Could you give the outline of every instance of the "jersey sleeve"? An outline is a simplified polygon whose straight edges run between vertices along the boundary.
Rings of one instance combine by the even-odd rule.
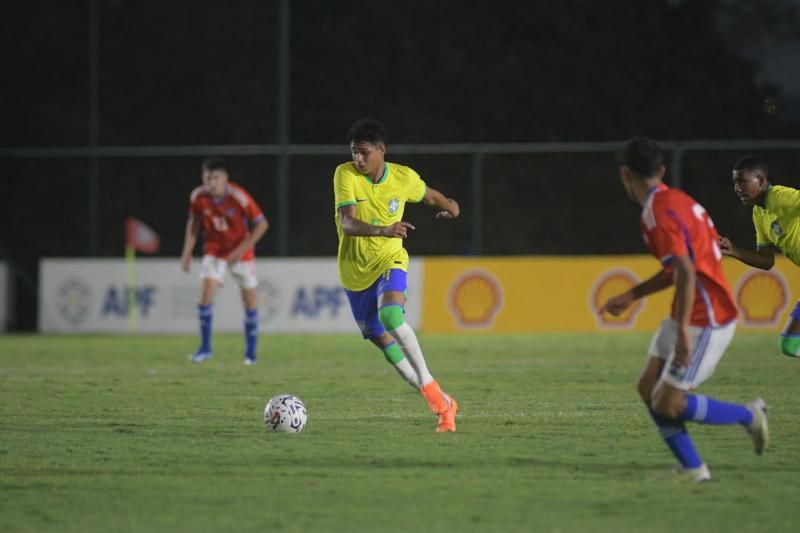
[[[763,222],[763,214],[759,214],[754,208],[753,213],[753,220],[756,236],[756,248],[766,248],[774,246],[765,230]]]
[[[765,206],[767,210],[776,214],[780,217],[794,216],[792,217],[800,216],[800,190],[795,189],[788,187],[776,187],[769,188]]]
[[[653,251],[663,265],[668,268],[675,257],[680,257],[689,255],[686,239],[686,232],[685,227],[681,222],[677,213],[672,210],[654,211],[656,225],[650,232],[649,238]]]
[[[201,218],[202,214],[202,208],[199,200],[199,196],[194,190],[190,196],[188,213],[189,217],[196,218]]]
[[[427,189],[426,183],[424,182],[416,171],[410,169],[410,174],[409,185],[407,195],[407,202],[418,203],[424,199]]]
[[[244,210],[251,224],[255,225],[266,219],[259,205],[255,201],[251,195],[245,191],[245,195],[249,198]]]
[[[335,207],[337,210],[344,206],[357,204],[356,197],[354,180],[352,175],[345,170],[343,164],[336,169],[334,177],[334,185]]]

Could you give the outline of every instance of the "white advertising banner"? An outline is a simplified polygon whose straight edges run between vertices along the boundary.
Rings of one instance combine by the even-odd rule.
[[[10,282],[10,273],[9,264],[6,262],[0,262],[0,332],[6,331],[7,329],[10,317],[12,302],[11,303],[12,294]]]
[[[349,332],[360,334],[351,313],[346,296],[339,283],[336,258],[276,258],[256,260],[256,266],[259,283],[259,315],[262,332]],[[124,259],[43,259],[40,264],[40,284],[39,329],[43,332],[129,332],[127,273]],[[138,258],[136,262],[136,288],[135,293],[136,331],[148,333],[192,333],[198,331],[197,305],[202,283],[198,277],[200,259],[195,260],[189,274],[182,272],[179,259]],[[229,276],[224,287],[218,290],[214,303],[213,329],[217,332],[237,332],[243,329],[243,308],[237,283]],[[420,324],[422,285],[422,259],[412,261],[409,271],[407,317],[413,328]]]

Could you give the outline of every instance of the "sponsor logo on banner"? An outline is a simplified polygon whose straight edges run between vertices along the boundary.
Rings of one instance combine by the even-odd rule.
[[[87,317],[91,311],[93,300],[92,290],[88,284],[81,280],[77,279],[65,281],[58,290],[56,301],[56,305],[61,315],[66,322],[75,325],[82,323]]]
[[[257,295],[257,307],[261,311],[259,315],[260,322],[265,323],[274,320],[279,314],[283,305],[282,293],[277,285],[268,279],[262,278],[258,280]]]
[[[628,328],[634,325],[637,317],[644,307],[644,299],[638,300],[620,315],[615,317],[607,313],[599,313],[603,304],[611,298],[625,292],[639,283],[640,281],[637,275],[626,269],[614,268],[601,273],[594,283],[590,292],[589,305],[590,309],[596,317],[598,327],[603,329],[612,328]]]
[[[448,300],[448,306],[457,326],[472,329],[488,328],[492,326],[496,317],[503,308],[503,291],[502,286],[495,276],[489,271],[481,269],[468,271],[459,275],[451,285]]]
[[[127,286],[119,286],[111,285],[106,290],[101,312],[101,316],[106,317],[110,315],[114,315],[118,317],[126,317],[128,314],[128,309],[129,291]],[[139,312],[140,316],[145,317],[149,315],[151,308],[156,304],[156,299],[157,287],[150,285],[135,287],[135,298],[134,303],[136,308]]]
[[[775,269],[768,271],[752,269],[741,276],[736,287],[736,302],[741,312],[743,324],[752,327],[767,327],[777,324],[782,313],[786,308],[789,302],[789,292],[787,283],[783,275]]]
[[[328,316],[334,318],[338,316],[339,310],[344,303],[344,290],[339,286],[332,286],[317,285],[313,286],[301,286],[297,288],[291,308],[291,317],[303,316],[311,318],[315,318],[327,312]]]

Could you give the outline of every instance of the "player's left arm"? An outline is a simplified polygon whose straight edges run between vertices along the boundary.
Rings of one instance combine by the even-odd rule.
[[[650,278],[642,282],[625,292],[609,299],[598,311],[600,314],[607,312],[613,316],[619,316],[626,310],[636,301],[649,295],[661,291],[673,285],[673,275],[666,270],[661,270]]]
[[[228,255],[228,263],[234,263],[238,262],[247,250],[255,245],[263,236],[269,228],[268,220],[264,217],[252,227],[247,237]]]
[[[439,191],[431,187],[427,187],[423,200],[425,204],[440,210],[436,214],[436,218],[445,218],[454,219],[458,217],[460,213],[460,208],[456,200],[446,197]]]
[[[675,256],[672,262],[675,291],[675,318],[677,325],[676,353],[672,365],[678,368],[686,368],[691,362],[691,342],[689,332],[690,321],[695,299],[696,271],[690,256]]]

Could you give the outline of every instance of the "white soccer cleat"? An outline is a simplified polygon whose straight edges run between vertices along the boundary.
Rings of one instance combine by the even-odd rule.
[[[254,365],[257,363],[257,359],[254,357],[245,357],[244,360],[244,364],[248,366],[253,365]]]
[[[209,352],[199,351],[189,355],[189,360],[194,363],[200,363],[208,360],[212,358],[212,352],[208,351]]]
[[[769,438],[767,414],[767,403],[761,398],[758,398],[746,404],[747,409],[753,414],[753,420],[745,429],[753,441],[756,454],[761,455],[768,446],[769,442]]]
[[[679,464],[674,466],[672,471],[674,476],[679,479],[698,483],[712,480],[711,477],[710,471],[707,465],[704,462],[700,467],[688,469]]]

